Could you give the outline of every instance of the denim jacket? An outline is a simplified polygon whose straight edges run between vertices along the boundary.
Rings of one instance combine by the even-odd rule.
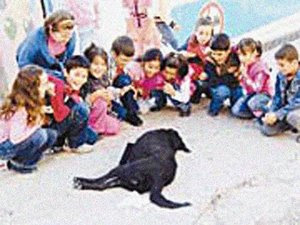
[[[63,73],[64,63],[73,55],[75,48],[76,38],[74,32],[72,37],[67,44],[65,52],[58,58],[53,57],[49,52],[46,34],[44,29],[45,28],[41,27],[29,34],[29,35],[20,45],[17,50],[17,57],[16,55],[17,62],[20,68],[26,65],[31,64],[35,64],[40,66],[45,69],[46,73],[47,73],[63,80]]]
[[[296,75],[292,81],[288,89],[287,88],[288,82],[286,76],[280,73],[277,75],[275,87],[275,94],[273,98],[271,107],[271,111],[276,113],[276,115],[279,120],[283,120],[291,110],[300,109],[300,71],[298,71]]]

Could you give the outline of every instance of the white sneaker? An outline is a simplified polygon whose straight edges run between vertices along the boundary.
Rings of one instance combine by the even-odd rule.
[[[76,148],[72,148],[65,146],[64,147],[64,151],[72,153],[82,154],[87,153],[89,153],[93,151],[93,145],[84,144]]]
[[[139,104],[138,102],[140,109],[140,111],[142,115],[146,114],[151,110],[149,109],[155,106],[155,100],[156,99],[152,98],[148,100],[143,100],[139,101]]]

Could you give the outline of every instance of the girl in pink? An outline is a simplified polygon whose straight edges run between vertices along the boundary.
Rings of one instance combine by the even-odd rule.
[[[162,65],[163,57],[162,52],[158,49],[154,48],[146,51],[142,58],[141,67],[141,74],[139,75],[140,79],[134,81],[134,86],[136,90],[139,97],[138,102],[140,109],[141,113],[147,113],[151,107],[155,105],[155,99],[151,97],[151,93],[156,90],[162,90],[164,86],[164,79],[161,73],[160,73]]]
[[[161,39],[159,32],[156,27],[153,19],[148,16],[148,8],[150,8],[153,0],[123,0],[123,6],[128,9],[128,17],[126,18],[127,28],[127,34],[133,39],[135,47],[135,56],[141,56],[147,49],[155,47],[159,48]]]
[[[270,72],[267,66],[261,59],[262,50],[261,43],[256,41],[251,38],[245,38],[240,41],[238,45],[238,54],[243,67],[241,79],[241,84],[247,94],[244,97],[240,98],[232,108],[232,113],[236,116],[242,118],[247,118],[260,117],[267,109],[267,105],[270,99],[272,92],[270,81]]]
[[[6,99],[0,110],[0,159],[8,160],[7,163],[7,168],[20,173],[29,173],[36,170],[36,165],[42,156],[43,152],[54,145],[57,137],[57,133],[54,130],[41,128],[44,123],[45,116],[44,111],[44,102],[45,94],[49,86],[47,76],[40,67],[29,65],[21,69],[17,76],[11,92]]]
[[[87,83],[83,86],[84,95],[87,96],[87,99],[91,106],[91,110],[89,118],[89,124],[92,129],[101,134],[108,135],[113,135],[118,133],[120,129],[120,121],[116,118],[109,114],[112,104],[113,97],[111,92],[107,89],[111,84],[107,73],[108,71],[108,56],[104,49],[100,48],[93,44],[86,49],[84,53],[91,63],[89,77]]]

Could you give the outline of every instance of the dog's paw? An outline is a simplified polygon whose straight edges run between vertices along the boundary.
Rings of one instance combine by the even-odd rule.
[[[78,190],[82,189],[82,185],[80,180],[76,177],[74,177],[73,182],[73,187],[74,189],[78,189]]]
[[[193,205],[192,204],[188,202],[185,202],[181,204],[181,207],[185,207]]]

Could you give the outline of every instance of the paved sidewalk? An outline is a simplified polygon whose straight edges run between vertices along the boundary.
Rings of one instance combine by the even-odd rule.
[[[296,225],[300,224],[300,144],[295,143],[295,135],[288,134],[275,138],[263,137],[255,128],[251,121],[243,121],[234,119],[225,112],[217,118],[210,118],[206,112],[207,102],[194,108],[191,116],[187,118],[180,118],[176,112],[169,110],[145,116],[145,126],[137,128],[124,124],[121,134],[116,137],[108,137],[98,142],[93,153],[82,155],[61,154],[47,158],[41,162],[38,172],[28,175],[21,175],[6,171],[0,171],[0,225],[7,225],[107,225],[158,225],[234,225]],[[177,155],[178,171],[174,182],[162,192],[166,197],[176,201],[192,201],[192,207],[174,210],[162,209],[150,203],[148,194],[140,195],[120,189],[108,190],[104,192],[86,191],[77,191],[72,188],[72,177],[77,176],[96,177],[105,173],[117,164],[128,141],[133,141],[144,132],[148,130],[163,127],[171,127],[177,129],[193,152],[189,154],[180,153]]]

